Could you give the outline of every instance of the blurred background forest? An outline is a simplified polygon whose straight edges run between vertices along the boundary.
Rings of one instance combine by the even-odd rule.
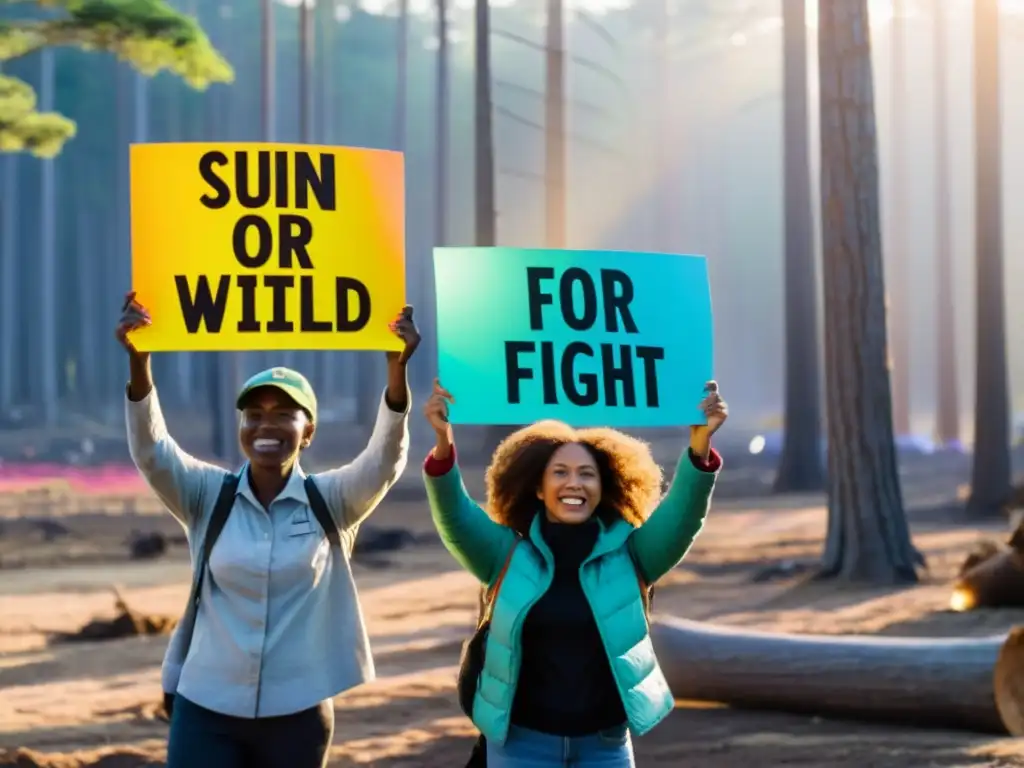
[[[0,0],[0,572],[0,648],[5,696],[0,696],[0,764],[162,766],[167,729],[154,711],[163,643],[124,635],[167,631],[188,592],[187,538],[128,461],[122,413],[127,364],[113,334],[131,278],[128,148],[132,142],[245,140],[341,144],[405,151],[408,294],[425,339],[410,368],[417,411],[436,371],[431,248],[465,244],[701,253],[709,258],[716,335],[715,374],[730,405],[730,422],[714,439],[726,462],[707,523],[685,562],[659,582],[653,640],[678,701],[721,701],[733,706],[679,706],[670,726],[637,743],[643,765],[1018,765],[1020,738],[1024,525],[1024,463],[1024,315],[1014,290],[1024,277],[1024,0],[170,0]],[[410,464],[360,534],[352,556],[379,666],[377,682],[338,700],[334,765],[455,765],[475,735],[454,707],[452,666],[479,607],[477,580],[453,567],[428,515],[417,465],[434,437],[414,412]],[[243,377],[274,362],[294,365],[312,377],[320,395],[320,425],[305,470],[341,463],[363,449],[383,386],[383,353],[157,354],[153,362],[170,431],[187,452],[237,467],[234,396]],[[505,428],[459,429],[460,460],[470,493],[482,499],[490,450]],[[685,429],[635,431],[669,473],[685,446]],[[984,729],[986,734],[897,730],[899,721]],[[887,720],[884,731],[828,722],[830,713]],[[739,706],[794,709],[798,719],[740,714]],[[122,585],[113,622],[100,615],[111,584]],[[840,642],[800,639],[813,633],[846,635]]]
[[[196,18],[235,76],[198,91],[170,72],[148,77],[110,54],[50,46],[3,64],[3,71],[32,85],[42,110],[56,110],[77,122],[77,133],[52,160],[25,153],[0,154],[0,458],[56,452],[82,460],[106,438],[120,443],[125,362],[112,332],[130,277],[127,147],[131,142],[257,140],[304,141],[402,150],[406,153],[408,294],[428,342],[414,364],[414,387],[421,396],[433,376],[431,246],[476,243],[474,162],[475,4],[470,0],[319,0],[303,15],[294,0],[174,0],[176,10]],[[564,52],[565,234],[554,244],[545,217],[545,55],[552,43],[547,0],[508,0],[490,3],[490,94],[493,122],[497,244],[702,253],[709,257],[716,326],[716,375],[727,392],[736,428],[748,434],[779,429],[784,391],[783,17],[780,0],[565,0],[557,47]],[[890,304],[904,319],[909,407],[896,417],[896,432],[932,437],[936,398],[940,314],[954,309],[958,406],[963,438],[970,438],[974,397],[974,163],[972,2],[921,0],[870,0],[870,11],[886,272],[901,268],[888,285]],[[1009,366],[1013,411],[1024,411],[1024,312],[1009,289],[1024,280],[1024,217],[1014,214],[1024,186],[1024,53],[1024,1],[1003,0],[1001,25],[1004,226]],[[225,424],[219,409],[242,378],[268,362],[266,354],[159,354],[154,362],[165,405],[179,423]],[[284,355],[315,378],[328,420],[351,422],[371,414],[384,368],[381,354]],[[817,3],[808,2],[806,15],[810,178],[818,186]],[[954,277],[949,309],[937,300],[935,256],[947,222]],[[46,3],[0,2],[0,20],[46,14]],[[935,158],[947,155],[950,199],[939,200]],[[219,454],[233,449],[213,429]],[[816,229],[820,221],[816,192],[810,199]],[[901,43],[898,68],[893,59],[897,32]],[[946,102],[937,122],[939,92]]]

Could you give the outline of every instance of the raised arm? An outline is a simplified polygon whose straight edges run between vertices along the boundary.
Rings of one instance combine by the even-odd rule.
[[[413,308],[406,305],[388,327],[404,344],[402,351],[387,351],[387,387],[379,404],[374,428],[367,446],[353,462],[340,468],[317,474],[317,484],[338,524],[343,531],[358,525],[371,514],[404,471],[408,460],[409,441],[408,416],[411,399],[408,384],[407,364],[420,342],[420,335],[413,319]]]
[[[393,403],[387,393],[381,398],[374,428],[366,447],[352,462],[342,467],[316,474],[316,482],[341,529],[346,530],[361,523],[378,505],[403,472],[407,464],[409,447],[408,415],[409,411],[409,397],[407,392],[399,403]]]
[[[711,381],[706,384],[707,395],[700,405],[707,419],[706,425],[691,426],[690,447],[680,458],[670,488],[650,517],[630,535],[630,544],[633,557],[645,581],[652,585],[682,560],[702,527],[710,506],[713,490],[722,462],[720,455],[711,448],[711,437],[727,419],[728,408],[718,391],[717,382]]]
[[[491,586],[499,573],[517,536],[511,529],[496,522],[468,495],[457,464],[452,431],[448,418],[448,402],[454,401],[452,397],[435,379],[433,392],[424,407],[425,416],[436,432],[436,444],[425,462],[423,475],[432,517],[444,545],[460,564],[480,581]]]
[[[157,391],[153,386],[140,400],[133,400],[131,383],[126,394],[125,409],[129,450],[134,463],[153,491],[170,512],[188,529],[193,529],[211,487],[217,493],[226,473],[224,469],[197,459],[181,449],[168,432],[160,407]]]
[[[468,494],[457,464],[454,445],[450,444],[450,453],[443,458],[438,458],[434,450],[428,456],[424,465],[423,473],[431,515],[445,547],[462,566],[484,584],[491,585],[496,578],[515,540],[515,533],[509,528],[495,522]]]
[[[714,486],[722,461],[717,451],[711,450],[707,461],[688,449],[680,459],[670,488],[650,517],[630,535],[630,543],[633,556],[647,584],[655,583],[682,560],[702,527],[710,506]]]
[[[168,432],[152,377],[149,353],[138,351],[129,337],[129,333],[150,324],[149,313],[136,302],[134,292],[127,294],[115,336],[128,352],[130,379],[126,388],[125,411],[129,449],[133,462],[162,503],[187,528],[192,528],[203,507],[208,487],[219,488],[226,472],[220,468],[197,459],[182,450]]]

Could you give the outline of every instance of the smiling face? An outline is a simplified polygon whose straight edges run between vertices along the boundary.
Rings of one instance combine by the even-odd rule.
[[[537,496],[544,503],[548,519],[554,522],[570,524],[578,524],[588,521],[600,504],[602,487],[597,463],[588,449],[577,443],[570,443],[562,446],[553,454],[545,469]]]
[[[314,432],[314,426],[305,411],[283,392],[275,387],[262,387],[254,390],[247,396],[242,404],[239,437],[241,448],[251,464],[269,470],[278,470],[291,467],[298,455],[300,450],[309,446]]]

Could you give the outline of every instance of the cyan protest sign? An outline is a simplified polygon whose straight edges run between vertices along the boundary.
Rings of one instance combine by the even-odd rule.
[[[713,377],[713,326],[707,267],[705,257],[649,253],[501,248],[436,248],[434,252],[440,379],[456,400],[449,413],[453,424],[523,424],[552,417],[576,426],[655,427],[705,423],[699,407],[704,383]]]

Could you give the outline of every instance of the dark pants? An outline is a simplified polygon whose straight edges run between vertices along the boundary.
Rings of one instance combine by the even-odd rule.
[[[253,719],[232,717],[208,710],[179,695],[175,697],[168,744],[167,768],[324,768],[333,734],[334,723],[332,702],[327,701],[315,707],[291,715]]]

